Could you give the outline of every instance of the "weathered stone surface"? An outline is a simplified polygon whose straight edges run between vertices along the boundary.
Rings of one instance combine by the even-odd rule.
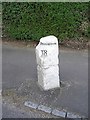
[[[39,105],[30,101],[27,101],[23,104],[26,106],[32,108],[37,109],[38,106]]]
[[[49,37],[45,37],[41,38],[39,43],[36,47],[36,52],[37,64],[44,68],[46,68],[50,66],[59,64],[58,57],[58,52],[59,54],[58,49],[58,41],[56,37],[52,36],[47,36]]]
[[[43,86],[44,90],[47,90],[60,87],[59,84],[60,86],[59,75],[59,70],[58,65],[54,65],[56,66],[51,66],[45,69],[46,68],[42,68],[39,66],[37,66],[38,74],[38,82],[40,86]]]
[[[58,65],[59,63],[58,56],[59,52],[58,51],[58,41],[56,37],[54,36],[49,36],[41,38],[39,43],[36,47],[36,56],[37,64],[38,78],[38,82],[41,87],[45,90],[47,90],[60,87],[59,76],[59,69]]]
[[[49,107],[43,105],[39,105],[38,107],[38,111],[39,110],[43,111],[47,113],[51,113],[51,110],[53,110]]]
[[[66,112],[57,110],[58,109],[54,109],[52,112],[52,114],[57,116],[65,118],[66,114]]]
[[[68,112],[67,114],[67,118],[82,118],[80,116],[75,114],[71,113]]]

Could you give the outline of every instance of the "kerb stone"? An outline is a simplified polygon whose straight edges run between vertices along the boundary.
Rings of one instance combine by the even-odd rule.
[[[57,110],[58,109],[54,109],[52,112],[53,115],[65,118],[66,116],[66,112]]]
[[[73,113],[67,113],[67,118],[82,118],[80,116]]]
[[[38,111],[39,110],[43,111],[47,113],[51,113],[51,110],[53,110],[49,107],[43,105],[39,105],[38,107]]]
[[[24,104],[25,106],[35,109],[37,109],[38,106],[39,105],[30,101],[26,101]]]

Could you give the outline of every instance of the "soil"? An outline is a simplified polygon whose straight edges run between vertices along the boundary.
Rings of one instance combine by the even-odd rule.
[[[65,42],[59,42],[59,47],[63,49],[73,49],[77,50],[88,49],[90,45],[90,41],[86,40],[81,41],[77,41],[73,40],[75,41],[67,40],[63,41]],[[15,40],[4,38],[2,39],[2,43],[6,44],[10,44],[18,47],[36,47],[39,42],[37,41],[27,41]]]

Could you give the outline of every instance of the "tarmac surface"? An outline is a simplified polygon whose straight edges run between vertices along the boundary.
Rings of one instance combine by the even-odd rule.
[[[27,101],[31,101],[40,104],[45,105],[49,107],[51,107],[55,109],[63,109],[67,111],[73,112],[80,115],[88,117],[88,53],[86,49],[86,51],[66,50],[60,50],[59,61],[60,59],[60,65],[59,63],[60,71],[60,80],[62,84],[60,89],[56,89],[47,91],[42,91],[37,84],[38,79],[37,78],[37,69],[35,53],[35,48],[31,47],[32,48],[24,48],[14,47],[11,45],[3,45],[2,48],[2,80],[3,98],[8,92],[9,94],[9,95],[12,99],[13,93],[17,96],[22,98],[23,99],[19,99],[24,102]],[[3,114],[5,114],[4,107],[3,108]],[[17,99],[17,97],[16,97],[13,99]],[[19,102],[18,102],[19,104],[21,103]]]

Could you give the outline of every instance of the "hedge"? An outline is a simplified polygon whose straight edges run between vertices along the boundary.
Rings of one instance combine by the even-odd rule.
[[[15,39],[24,40],[39,40],[41,37],[49,35],[55,35],[59,40],[74,39],[78,39],[81,37],[88,37],[88,31],[90,31],[87,26],[88,20],[88,15],[87,17],[88,9],[88,3],[82,2],[83,3],[76,2],[78,3],[69,2],[71,3],[63,2],[24,2],[26,3],[18,2],[8,2],[4,3],[3,1],[2,6],[3,10],[3,14],[2,19],[4,27],[5,25],[4,31],[3,33],[8,35],[10,37]]]

